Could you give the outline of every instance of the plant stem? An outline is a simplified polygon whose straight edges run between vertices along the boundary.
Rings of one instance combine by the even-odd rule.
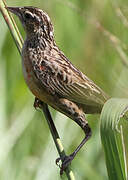
[[[0,10],[8,27],[14,40],[20,54],[21,54],[22,47],[23,45],[23,41],[22,36],[21,36],[19,31],[12,16],[11,15],[7,10],[6,8],[7,6],[5,2],[6,1],[0,0]]]
[[[45,117],[47,120],[49,127],[50,130],[55,144],[57,149],[60,156],[60,157],[64,157],[66,155],[60,139],[59,135],[52,119],[50,112],[48,108],[48,105],[44,103],[42,103],[42,107],[41,108],[44,113]],[[69,167],[67,168],[66,168],[65,172],[69,180],[75,180],[74,174],[73,173],[70,169]]]

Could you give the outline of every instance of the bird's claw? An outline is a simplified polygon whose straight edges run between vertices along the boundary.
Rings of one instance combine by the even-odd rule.
[[[36,110],[38,109],[36,108],[41,108],[42,106],[42,101],[37,98],[36,97],[33,105]]]
[[[64,156],[63,158],[61,157],[56,159],[56,165],[59,166],[60,170],[60,175],[62,175],[65,170],[71,162],[73,159],[74,158],[73,155],[68,155],[70,156]],[[62,163],[61,166],[59,162],[60,162],[61,159]]]
[[[60,162],[61,158],[57,158],[56,161],[56,165],[60,167],[58,168],[61,168]]]

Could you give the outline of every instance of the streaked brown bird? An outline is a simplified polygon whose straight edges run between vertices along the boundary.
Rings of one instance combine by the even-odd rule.
[[[91,129],[89,126],[84,114],[100,113],[104,104],[108,98],[105,93],[86,76],[76,68],[73,65],[60,49],[58,48],[54,39],[54,31],[53,26],[49,17],[44,11],[38,8],[32,7],[7,7],[7,9],[13,13],[18,16],[26,32],[26,39],[23,46],[22,53],[22,63],[24,78],[29,88],[36,98],[36,101],[41,101],[46,103],[51,106],[56,110],[61,112],[75,121],[83,130],[85,134],[85,137],[80,144],[73,153],[68,156],[62,158],[61,175],[65,169],[71,162],[73,160],[77,153],[85,143],[91,136]],[[57,162],[61,159],[58,157]]]

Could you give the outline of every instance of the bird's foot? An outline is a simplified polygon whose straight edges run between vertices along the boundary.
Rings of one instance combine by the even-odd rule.
[[[35,100],[33,105],[36,110],[38,109],[36,108],[41,108],[42,106],[42,101],[35,97]]]
[[[74,158],[74,154],[70,154],[72,155],[61,157],[56,159],[56,163],[60,168],[60,175],[62,175],[65,170],[68,166],[69,164],[70,166],[71,162]],[[61,166],[60,164],[60,159],[62,162]]]

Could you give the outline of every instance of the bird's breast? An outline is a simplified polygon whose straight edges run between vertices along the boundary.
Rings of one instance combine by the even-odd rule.
[[[32,61],[31,56],[30,58],[28,51],[27,53],[26,49],[27,48],[23,49],[22,54],[22,68],[25,81],[30,90],[34,95],[35,96],[39,99],[46,103],[49,103],[49,105],[52,100],[53,102],[53,98],[52,95],[50,95],[47,91],[45,87],[44,88],[42,83],[36,76],[33,69]],[[41,66],[41,70],[45,69],[43,68],[45,67]]]
[[[34,75],[32,70],[32,66],[29,61],[27,56],[23,56],[22,59],[22,66],[23,74],[25,81],[27,85],[34,95],[35,95],[38,93],[35,94],[35,90],[37,89],[36,84],[34,81]]]

